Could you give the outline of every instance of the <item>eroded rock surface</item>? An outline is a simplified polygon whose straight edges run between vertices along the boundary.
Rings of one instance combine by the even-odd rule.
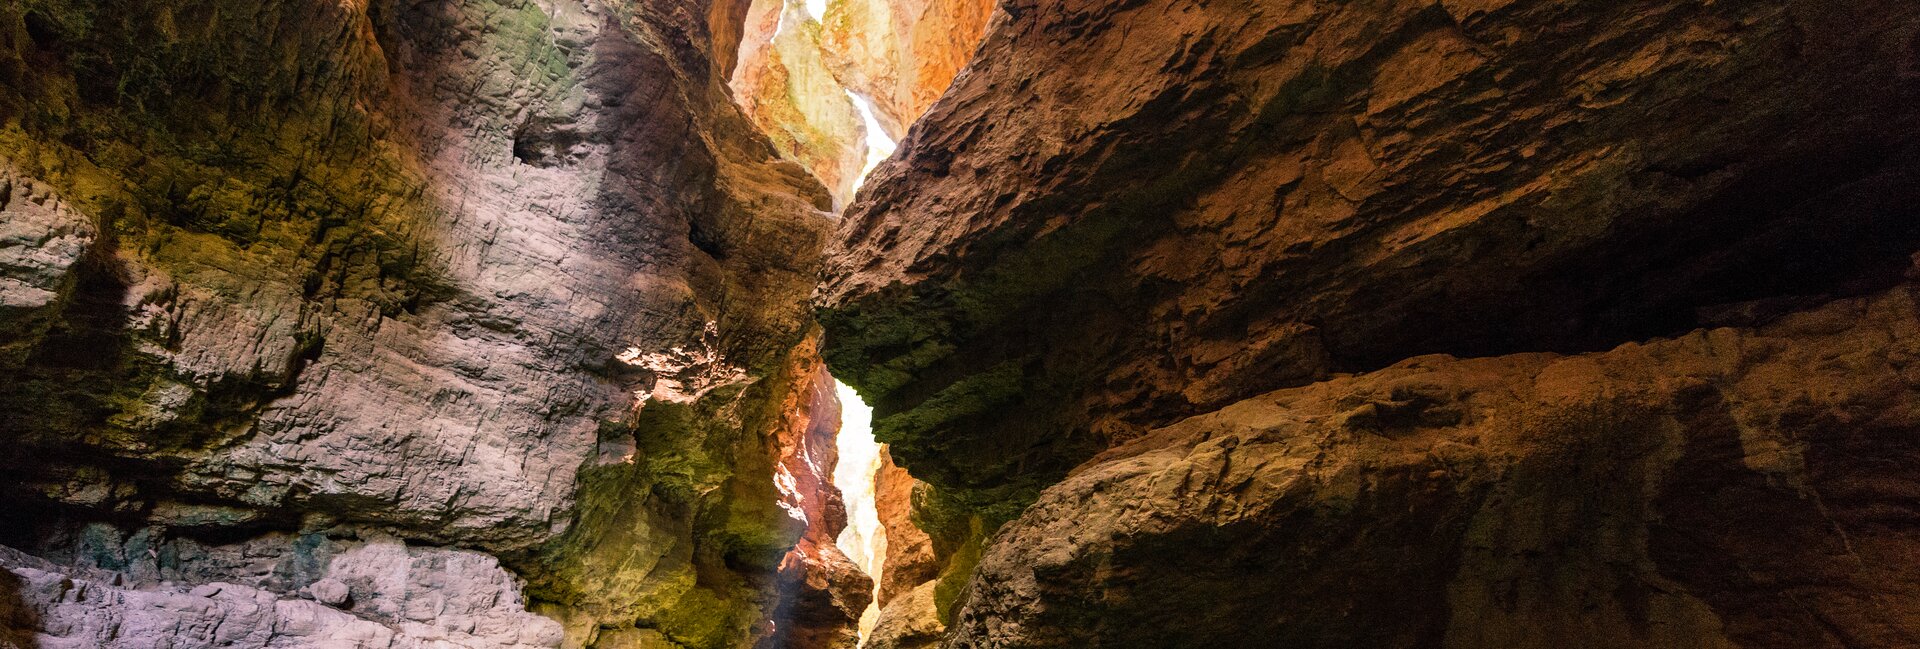
[[[939,576],[941,566],[934,551],[931,537],[913,521],[913,495],[918,482],[903,468],[894,463],[890,455],[883,450],[880,467],[876,473],[876,505],[884,531],[886,551],[878,593],[878,602],[884,609],[895,599]]]
[[[935,603],[936,583],[929,581],[894,597],[883,609],[877,623],[864,647],[868,649],[932,649],[939,646],[944,638],[946,628],[939,618]]]
[[[328,576],[291,595],[257,583],[273,576],[222,568],[269,566],[275,562],[261,555],[204,557],[186,570],[201,583],[131,581],[128,573],[57,564],[0,546],[0,646],[22,649],[147,649],[153,647],[266,649],[320,647],[383,649],[450,647],[552,648],[561,646],[563,632],[557,622],[528,612],[517,580],[486,555],[454,550],[410,548],[393,539],[313,549],[333,556],[318,572]],[[159,562],[149,562],[143,570],[159,569]]]
[[[1425,355],[1376,372],[1266,394],[1156,431],[1096,458],[1053,487],[992,545],[974,578],[948,648],[996,647],[1907,647],[1920,637],[1920,592],[1909,557],[1920,548],[1913,526],[1920,422],[1920,293],[1911,286],[1794,315],[1759,330],[1720,328],[1575,357],[1541,353],[1477,359]]]
[[[862,118],[833,70],[822,46],[822,25],[808,14],[802,1],[754,0],[747,18],[748,40],[729,84],[744,110],[783,154],[802,163],[833,192],[836,210],[848,204],[866,163],[867,140]]]
[[[904,137],[907,129],[943,95],[959,72],[969,63],[985,31],[996,3],[991,0],[841,0],[828,3],[821,37],[828,64],[841,84],[871,101],[877,121],[892,141]]]
[[[1713,4],[1568,0],[1318,3],[1005,1],[970,67],[871,179],[842,227],[830,274],[827,358],[838,376],[871,397],[878,433],[913,475],[988,503],[1018,503],[1099,450],[1158,426],[1269,390],[1430,353],[1581,352],[1693,328],[1697,307],[1779,296],[1866,292],[1896,279],[1920,234],[1905,207],[1915,200],[1916,76],[1911,72],[1917,6],[1893,1],[1768,0]]]
[[[860,616],[872,600],[873,582],[834,542],[849,523],[845,502],[830,478],[838,461],[837,435],[842,425],[841,408],[833,380],[817,358],[817,335],[798,349],[812,360],[796,369],[809,388],[793,395],[794,402],[782,410],[788,417],[783,434],[777,439],[775,481],[788,514],[806,525],[800,542],[781,559],[778,587],[782,597],[770,616],[772,631],[760,638],[756,646],[768,649],[856,649]]]
[[[808,305],[832,199],[802,168],[783,159],[731,102],[713,47],[738,43],[744,5],[687,0],[463,0],[459,2],[156,0],[114,4],[26,0],[0,5],[0,157],[7,159],[3,261],[7,301],[44,301],[45,318],[0,342],[0,437],[7,510],[0,542],[54,557],[64,530],[93,521],[225,544],[293,543],[291,533],[394,534],[415,545],[497,557],[527,580],[526,601],[562,622],[569,648],[651,635],[684,646],[717,647],[747,643],[774,603],[777,562],[801,534],[777,504],[769,444],[792,382],[782,378],[811,319]],[[269,612],[306,585],[287,582],[235,597]],[[123,593],[128,602],[193,590],[183,584]],[[341,615],[314,617],[315,643]],[[189,606],[221,611],[241,604],[215,598]],[[75,249],[86,244],[88,261],[72,272]],[[349,579],[349,602],[369,603]],[[488,636],[473,647],[520,642]]]

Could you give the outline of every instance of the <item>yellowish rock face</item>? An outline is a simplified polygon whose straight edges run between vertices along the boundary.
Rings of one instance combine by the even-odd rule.
[[[736,99],[752,121],[768,135],[780,152],[807,167],[834,194],[836,208],[848,203],[866,159],[866,141],[860,115],[831,70],[822,49],[821,26],[799,2],[783,3],[779,0],[758,0],[751,6],[740,56],[731,84]]]

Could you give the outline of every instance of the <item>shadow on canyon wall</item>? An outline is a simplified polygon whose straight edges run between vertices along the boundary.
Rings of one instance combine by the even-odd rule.
[[[39,649],[35,630],[41,628],[41,621],[37,612],[31,608],[20,594],[24,584],[18,576],[8,571],[0,570],[0,649]]]

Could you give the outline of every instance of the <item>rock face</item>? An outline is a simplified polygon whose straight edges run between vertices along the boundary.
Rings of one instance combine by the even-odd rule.
[[[563,632],[555,621],[527,612],[517,580],[490,557],[476,553],[432,548],[410,548],[395,539],[340,543],[307,538],[303,554],[279,554],[271,544],[251,543],[251,555],[174,544],[163,549],[197,553],[160,560],[134,556],[130,572],[59,565],[3,547],[0,553],[0,646],[23,649],[268,648],[317,647],[505,647],[519,649],[562,646]],[[314,566],[330,575],[295,594],[269,584],[282,573],[326,554],[332,559]],[[145,576],[189,577],[205,583],[152,582],[132,584]]]
[[[855,649],[859,643],[858,627],[861,615],[872,599],[873,581],[833,542],[849,522],[846,507],[831,478],[838,460],[837,436],[841,427],[841,408],[832,378],[816,356],[817,335],[799,349],[814,360],[798,370],[810,388],[793,396],[799,401],[782,410],[790,417],[777,443],[775,481],[788,514],[806,524],[801,541],[781,560],[778,589],[782,596],[770,617],[773,630],[756,645],[768,649]]]
[[[836,210],[849,202],[866,160],[866,136],[861,116],[831,69],[822,46],[821,24],[809,16],[801,1],[754,0],[747,18],[748,37],[730,84],[743,109],[783,154],[802,163],[833,192]]]
[[[876,119],[892,140],[896,140],[943,95],[959,72],[968,64],[985,32],[996,2],[989,0],[842,0],[828,3],[821,37],[829,67],[845,87],[872,101]]]
[[[876,505],[884,531],[886,551],[877,599],[884,610],[892,601],[923,584],[938,577],[942,566],[937,559],[930,536],[913,521],[913,496],[919,482],[893,461],[883,449],[880,467],[876,473]]]
[[[909,591],[898,595],[884,608],[873,631],[864,647],[868,649],[932,649],[939,646],[944,637],[945,627],[939,619],[935,603],[936,582],[928,581]]]
[[[407,615],[483,615],[514,631],[460,641],[473,647],[537,644],[632,646],[643,637],[695,647],[739,646],[763,629],[780,559],[802,532],[778,505],[769,450],[787,393],[808,388],[785,379],[804,331],[831,198],[800,166],[782,159],[731,102],[713,44],[738,42],[744,5],[693,0],[461,0],[456,2],[145,0],[108,6],[52,0],[0,4],[0,333],[0,443],[3,544],[72,562],[6,564],[29,581],[68,574],[127,606],[44,598],[19,605],[47,624],[92,620],[42,631],[86,647],[106,633],[199,647],[195,621],[249,615],[239,646],[387,646],[375,636],[414,637]],[[195,589],[220,576],[186,572],[172,583],[122,585],[84,573],[74,530],[97,524],[162,545],[190,538],[208,546],[266,545],[388,534],[426,552],[504,563],[526,582],[524,601],[508,573],[472,588],[405,571],[385,573],[417,590],[386,619],[361,615],[373,603],[352,578],[320,569],[210,596]],[[562,622],[563,640],[526,615],[415,606],[471,596],[537,609]],[[137,626],[139,615],[93,620],[145,601],[183,612],[177,627]],[[295,593],[337,599],[337,586],[346,584],[355,615],[327,614]]]
[[[1721,328],[1585,355],[1524,354],[1493,358],[1418,357],[1379,371],[1271,393],[1161,429],[1103,454],[1054,487],[998,538],[982,562],[949,647],[1905,647],[1920,636],[1920,593],[1909,557],[1920,548],[1913,526],[1920,419],[1920,289],[1907,285],[1879,296],[1839,301],[1756,330]]]
[[[1769,0],[1705,4],[1568,0],[1315,3],[1004,2],[972,65],[873,176],[842,226],[826,291],[829,364],[876,407],[876,432],[916,477],[1011,511],[1092,454],[1158,426],[1334,372],[1376,369],[1415,355],[1590,351],[1695,327],[1698,308],[1762,298],[1871,291],[1895,280],[1920,234],[1905,207],[1915,199],[1915,32],[1920,6],[1888,1]]]
[[[63,301],[73,294],[87,249],[97,234],[88,218],[67,206],[48,185],[21,174],[19,170],[0,160],[0,335],[0,363],[17,366],[32,349],[31,342],[45,335]]]
[[[1003,1],[974,60],[871,178],[843,222],[824,291],[827,363],[876,407],[875,431],[899,463],[933,488],[917,514],[947,567],[934,592],[935,614],[953,621],[945,647],[1908,646],[1916,635],[1904,467],[1915,394],[1904,377],[1914,322],[1906,273],[1920,236],[1911,208],[1920,189],[1920,75],[1914,74],[1920,7],[1901,2],[1796,0],[1693,4],[1559,0],[1311,3]]]

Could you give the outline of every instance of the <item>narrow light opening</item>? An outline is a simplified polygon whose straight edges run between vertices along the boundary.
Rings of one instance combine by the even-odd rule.
[[[860,644],[864,645],[879,616],[878,593],[886,550],[886,540],[877,509],[876,480],[881,464],[882,447],[874,438],[872,428],[872,410],[850,386],[835,380],[836,395],[841,405],[841,427],[836,437],[838,458],[832,477],[834,485],[841,493],[847,512],[848,524],[836,539],[836,546],[874,581],[873,601],[861,615],[858,630]]]

